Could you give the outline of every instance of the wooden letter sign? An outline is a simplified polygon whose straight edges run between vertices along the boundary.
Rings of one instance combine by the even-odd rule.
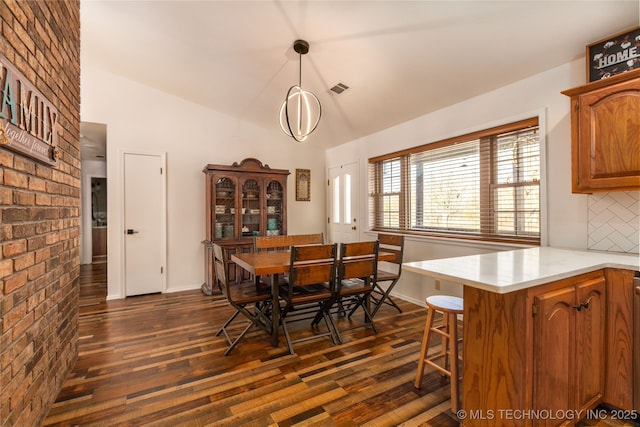
[[[51,102],[46,99],[4,56],[0,55],[0,147],[4,147],[37,160],[53,166],[59,156],[57,148],[57,134],[58,112]]]

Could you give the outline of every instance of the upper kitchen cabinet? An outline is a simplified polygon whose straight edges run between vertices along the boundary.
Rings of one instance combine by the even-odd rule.
[[[634,70],[561,92],[571,98],[572,148],[572,193],[589,193],[603,191],[627,191],[640,189],[640,70]]]

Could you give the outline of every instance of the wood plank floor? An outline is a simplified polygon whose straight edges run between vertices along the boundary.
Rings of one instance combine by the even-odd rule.
[[[458,420],[450,410],[449,386],[438,373],[427,371],[421,390],[413,387],[426,309],[399,300],[404,312],[400,314],[388,307],[382,308],[376,318],[378,334],[365,327],[343,334],[344,344],[336,346],[327,338],[297,345],[295,355],[289,355],[283,342],[278,349],[271,348],[264,332],[253,332],[227,357],[222,355],[228,345],[223,337],[216,337],[215,333],[232,312],[222,297],[208,297],[197,291],[142,296],[106,302],[106,263],[80,267],[80,337],[78,362],[66,381],[44,424],[72,426],[200,426],[204,425],[253,426],[333,425],[344,426],[458,426]],[[307,332],[308,326],[301,325],[293,334],[299,336]]]
[[[79,359],[45,420],[45,425],[231,425],[372,425],[430,425],[455,426],[459,423],[450,410],[449,387],[436,372],[427,374],[421,391],[413,387],[426,310],[402,301],[403,314],[384,307],[377,316],[378,335],[366,327],[343,333],[344,344],[336,346],[327,338],[296,345],[296,355],[289,355],[282,341],[280,348],[272,349],[264,332],[253,332],[227,357],[222,355],[227,346],[225,338],[215,336],[216,331],[232,312],[222,297],[206,297],[199,291],[151,295],[106,302],[105,263],[81,267]],[[308,330],[307,326],[291,332],[298,337]]]

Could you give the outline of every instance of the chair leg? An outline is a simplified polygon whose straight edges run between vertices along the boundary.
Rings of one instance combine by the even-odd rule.
[[[334,344],[342,344],[342,340],[332,319],[331,314],[328,310],[323,309],[322,314],[327,327],[330,331],[332,340]]]
[[[420,356],[418,362],[418,368],[415,381],[415,388],[421,388],[423,378],[425,361],[429,345],[430,337],[430,330],[433,324],[434,316],[434,310],[430,309],[429,308],[423,335],[421,351]]]
[[[450,367],[451,375],[451,410],[455,413],[458,411],[460,402],[459,397],[460,393],[459,388],[458,359],[458,339],[456,314],[448,314],[449,320],[448,324],[450,331],[450,361],[451,369]]]
[[[374,316],[384,303],[395,308],[400,313],[404,312],[401,309],[390,296],[391,291],[398,280],[394,280],[385,291],[377,282],[375,288],[375,292],[381,296],[375,303],[375,307],[371,314]]]
[[[218,331],[215,336],[219,336],[220,334],[224,332],[226,336],[226,327],[237,317],[240,312],[237,309],[236,311],[225,323]]]
[[[253,314],[244,307],[242,306],[235,306],[236,312],[227,321],[216,334],[216,336],[223,332],[227,340],[230,345],[223,355],[228,356],[248,331],[254,326],[256,326],[261,329],[270,334],[272,332],[262,322],[266,315],[267,310],[270,308],[270,304],[265,303],[260,310],[259,306],[254,306],[257,311],[259,309],[258,313]],[[226,329],[231,322],[235,319],[241,311],[248,319],[249,323],[239,335],[233,341],[230,337]]]
[[[226,351],[225,350],[224,356],[227,356],[236,346],[241,339],[246,333],[253,325],[253,323],[249,323],[246,327],[239,335],[230,345]]]
[[[364,326],[371,326],[375,334],[377,334],[377,329],[373,321],[373,314],[369,308],[370,304],[369,300],[370,294],[364,297],[358,296],[355,297],[355,302],[351,303],[353,307],[347,317],[350,318],[355,312],[359,307],[362,307],[364,314]]]
[[[375,334],[376,332],[377,335],[377,329],[374,323],[373,319],[373,315],[370,309],[370,294],[367,294],[367,295],[361,298],[360,297],[361,304],[365,313],[365,324],[367,324],[371,326]]]
[[[285,318],[281,316],[280,321],[281,326],[282,326],[286,341],[288,346],[289,352],[291,355],[295,354],[293,348],[288,330],[286,324]]]

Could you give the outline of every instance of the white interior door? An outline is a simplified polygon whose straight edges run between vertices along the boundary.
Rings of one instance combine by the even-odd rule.
[[[165,204],[164,155],[128,153],[123,154],[124,185],[124,231],[125,246],[124,277],[125,295],[129,296],[163,292],[165,287],[164,268],[166,249],[165,236],[166,208]]]
[[[358,163],[352,163],[331,168],[328,173],[329,179],[329,211],[328,215],[329,221],[329,237],[331,242],[345,243],[354,242],[359,240],[359,225],[357,221],[358,216],[358,199],[357,195],[358,181]]]

